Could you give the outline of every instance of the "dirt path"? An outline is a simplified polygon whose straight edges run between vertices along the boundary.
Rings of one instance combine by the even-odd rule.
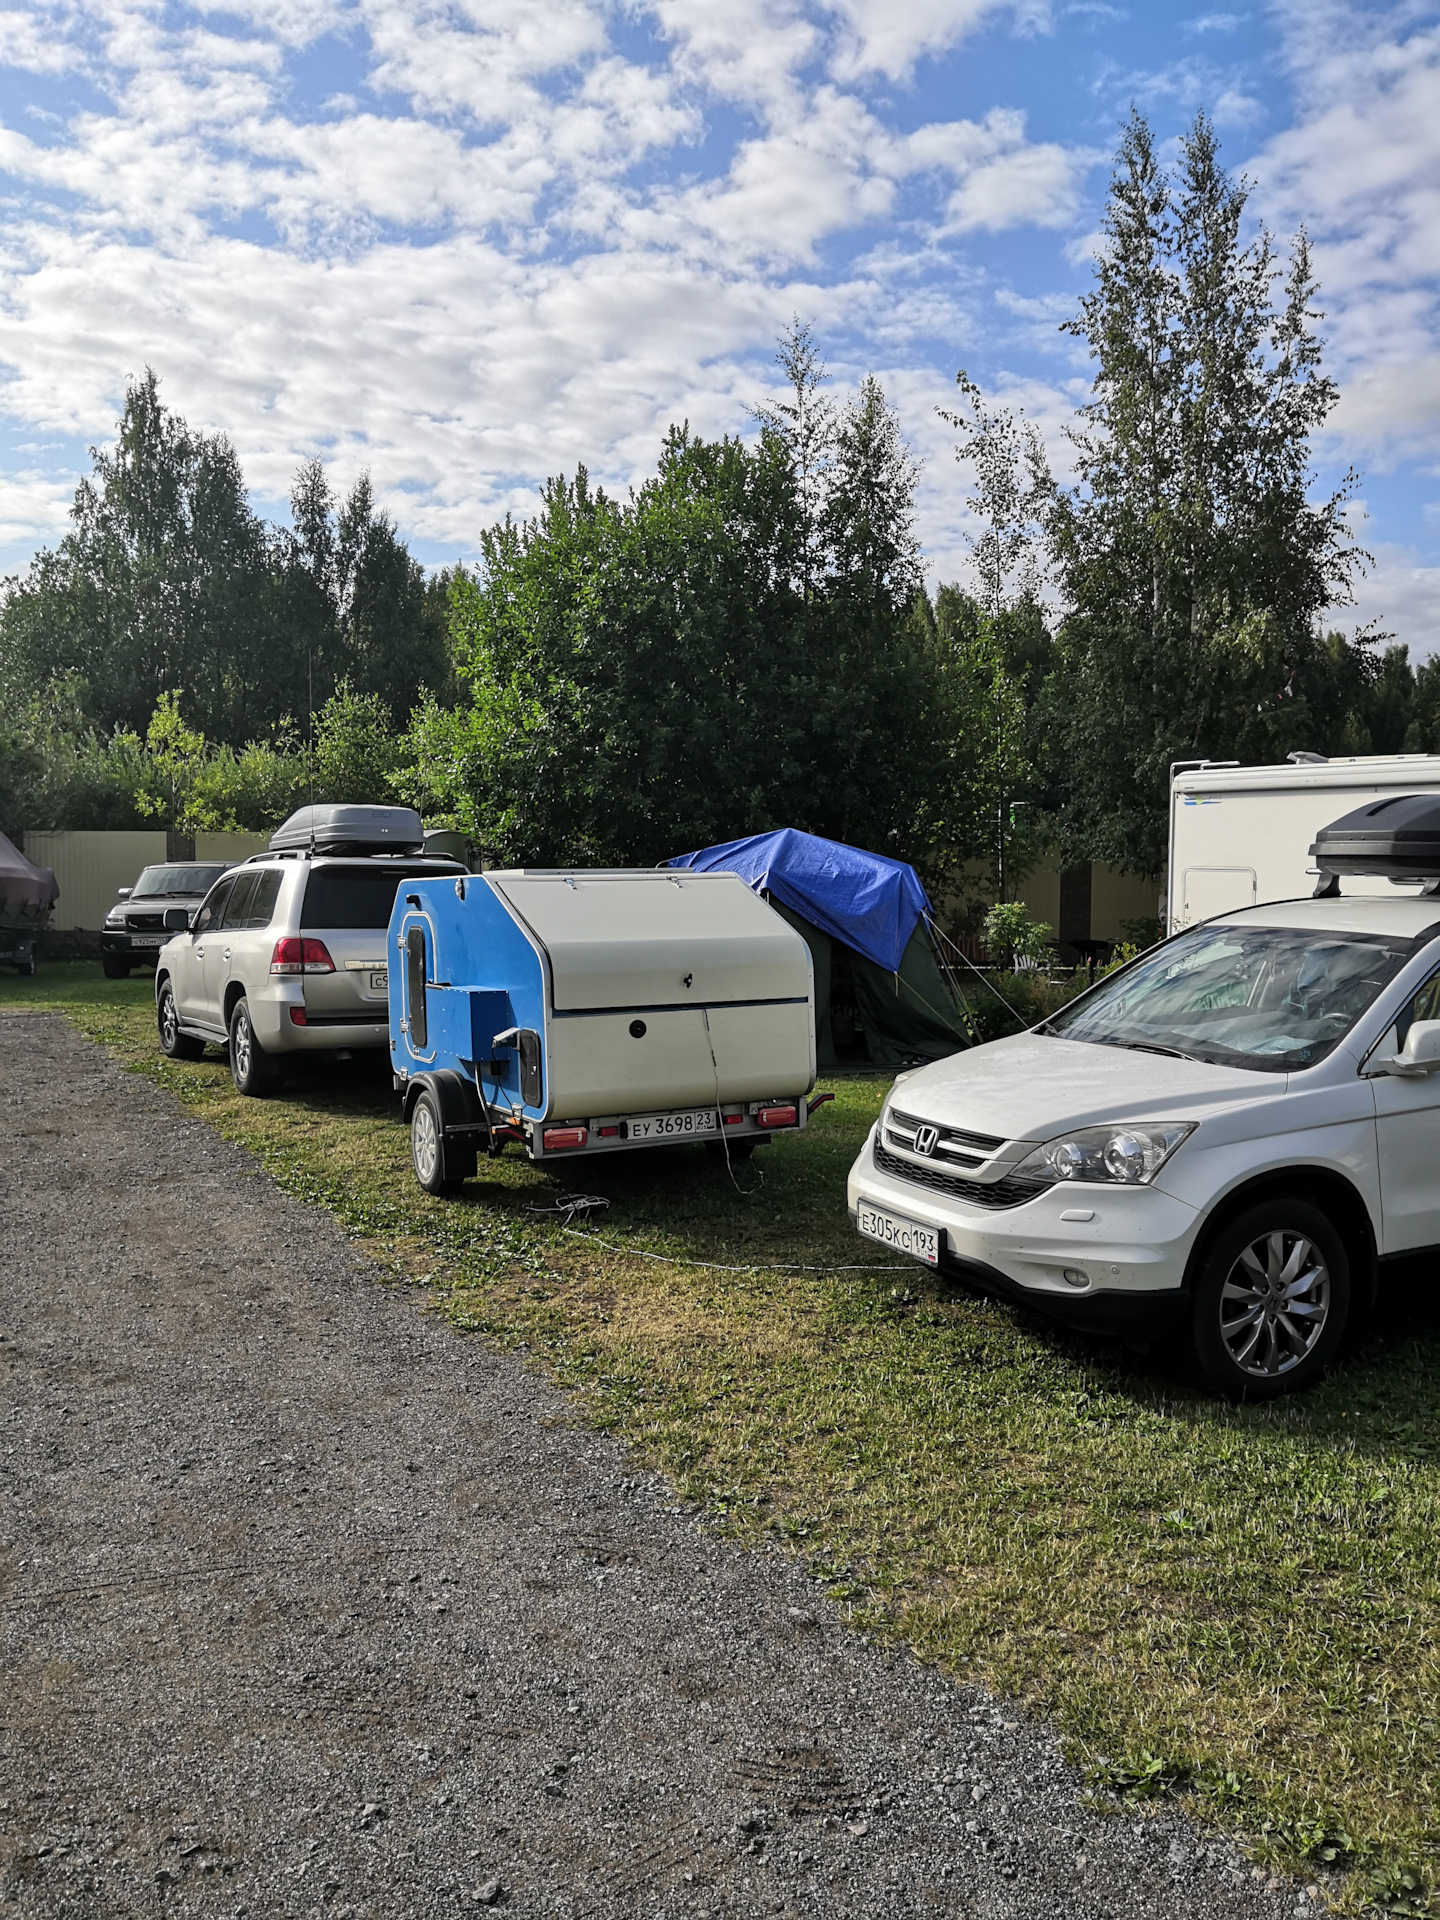
[[[1046,1737],[1008,1712],[852,1638],[791,1563],[714,1542],[536,1375],[447,1329],[375,1279],[329,1218],[282,1195],[252,1161],[46,1014],[0,1017],[0,1453],[0,1905],[21,1915],[446,1916],[497,1907],[518,1915],[680,1915],[1279,1916],[1309,1909],[1292,1885],[1266,1889],[1230,1852],[1175,1817],[1105,1817],[1089,1811]]]

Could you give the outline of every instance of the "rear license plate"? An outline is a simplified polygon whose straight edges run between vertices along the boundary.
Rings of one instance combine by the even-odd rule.
[[[669,1137],[683,1138],[719,1132],[714,1109],[706,1109],[636,1117],[629,1120],[627,1131],[630,1141]]]
[[[382,971],[372,971],[369,975],[369,989],[375,992],[388,991],[388,970]]]
[[[160,947],[163,943],[163,935],[131,935],[131,941],[132,947]]]
[[[922,1261],[932,1267],[938,1266],[939,1252],[939,1232],[937,1228],[913,1222],[874,1207],[862,1200],[857,1207],[856,1225],[861,1234],[891,1249]]]

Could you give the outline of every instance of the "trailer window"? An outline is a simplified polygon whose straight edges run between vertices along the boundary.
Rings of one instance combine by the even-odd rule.
[[[1326,1057],[1411,956],[1415,943],[1373,935],[1290,928],[1253,928],[1210,925],[1179,936],[1046,1021],[1037,1031],[1070,1039],[1163,1053],[1260,1071],[1281,1072],[1303,1069]]]
[[[412,924],[406,932],[406,994],[409,1037],[412,1051],[423,1051],[428,1043],[426,996],[426,943],[424,926]]]

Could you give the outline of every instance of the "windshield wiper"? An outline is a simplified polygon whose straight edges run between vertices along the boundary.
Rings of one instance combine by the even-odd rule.
[[[1119,1041],[1110,1044],[1116,1044],[1129,1050],[1141,1051],[1181,1059],[1194,1059],[1194,1056],[1172,1047],[1154,1043],[1131,1042]]]

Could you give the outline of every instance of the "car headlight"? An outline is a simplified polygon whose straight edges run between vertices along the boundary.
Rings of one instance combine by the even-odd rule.
[[[1012,1170],[1012,1178],[1044,1186],[1063,1181],[1099,1182],[1113,1184],[1147,1184],[1199,1123],[1189,1122],[1146,1126],[1113,1124],[1075,1130],[1040,1145]]]
[[[109,911],[104,922],[104,928],[113,930],[123,930],[125,926],[125,915],[117,909]]]

